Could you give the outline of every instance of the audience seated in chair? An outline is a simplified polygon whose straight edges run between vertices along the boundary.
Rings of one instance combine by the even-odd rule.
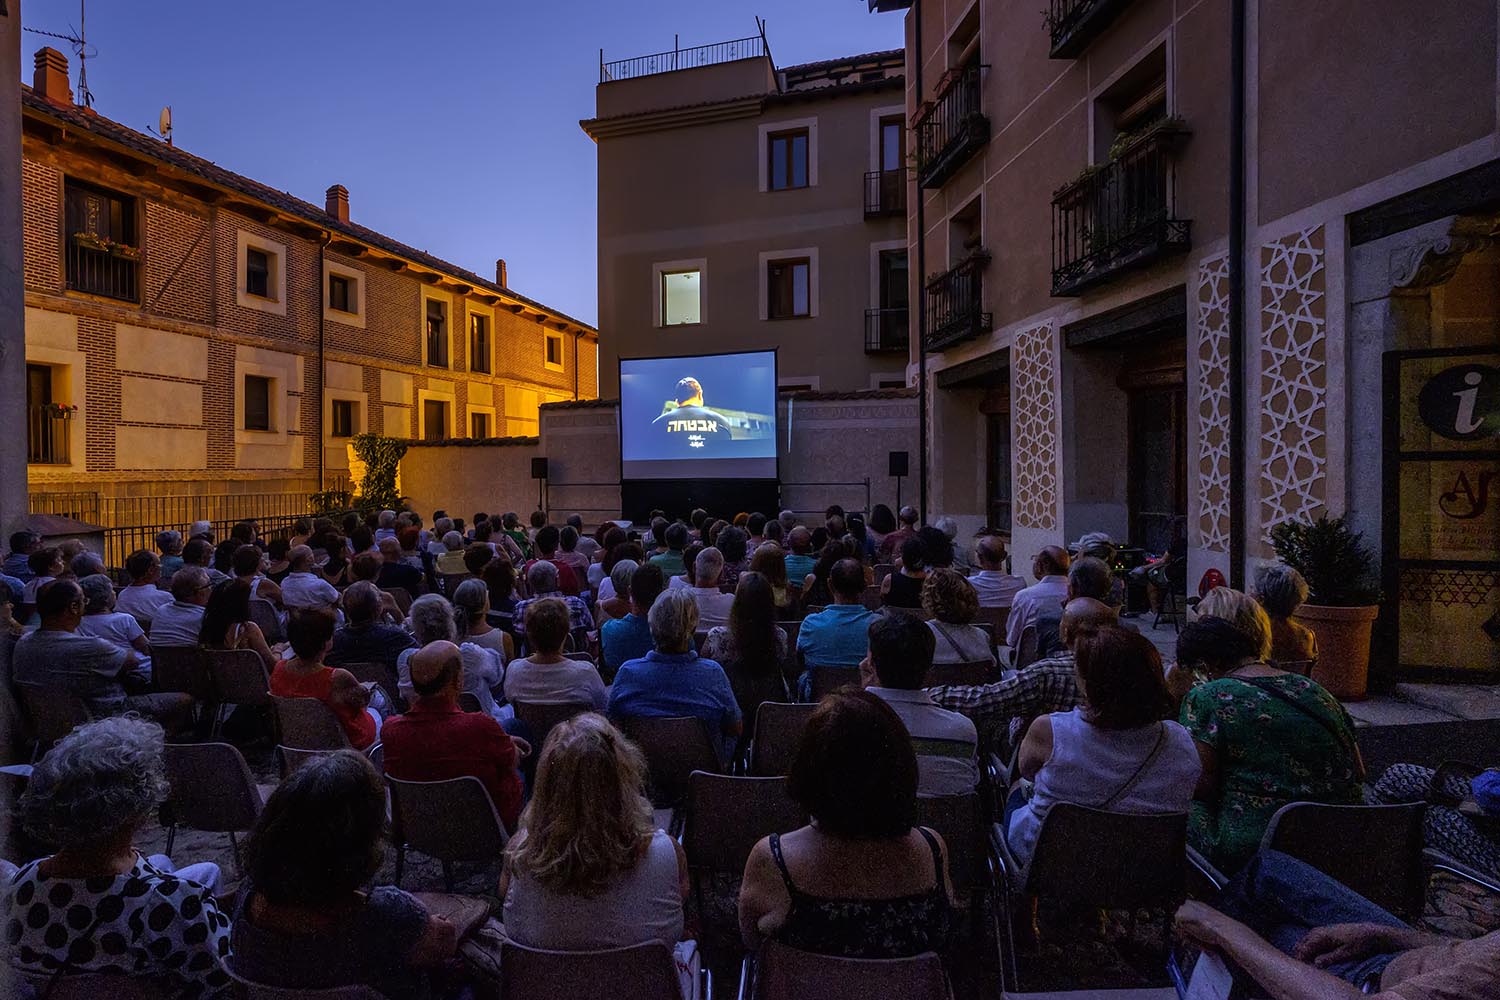
[[[487,619],[490,609],[488,585],[478,577],[466,580],[455,589],[451,599],[458,643],[470,643],[492,651],[500,658],[502,667],[506,667],[515,656],[514,641],[509,633],[493,626]]]
[[[1046,546],[1033,560],[1032,571],[1038,582],[1019,591],[1013,599],[1006,627],[1006,644],[1014,649],[1019,647],[1022,634],[1026,627],[1038,625],[1039,616],[1056,617],[1067,598],[1068,582],[1067,575],[1071,562],[1068,552],[1059,546]]]
[[[121,972],[144,977],[167,977],[185,996],[228,997],[229,979],[221,965],[229,949],[229,921],[212,896],[220,870],[211,862],[176,869],[165,855],[144,856],[133,846],[136,834],[168,796],[169,788],[163,761],[163,732],[156,724],[124,716],[99,720],[76,728],[39,761],[20,800],[19,819],[32,835],[57,847],[54,855],[26,864],[0,886],[0,910],[7,914],[9,957],[12,968],[30,975],[45,997],[48,984],[65,962],[70,973]]]
[[[1103,559],[1092,556],[1080,556],[1072,560],[1067,573],[1067,586],[1065,597],[1056,614],[1044,605],[1039,608],[1036,625],[1038,655],[1044,658],[1053,655],[1065,646],[1060,634],[1060,608],[1066,603],[1078,598],[1090,598],[1111,606],[1118,612],[1121,608],[1115,601],[1118,582]],[[1127,621],[1120,621],[1117,626],[1130,631],[1137,631],[1136,626]]]
[[[625,616],[605,623],[600,630],[602,656],[601,673],[607,681],[612,680],[625,663],[645,657],[655,648],[648,620],[649,610],[665,586],[664,574],[658,565],[647,563],[638,567],[631,576],[629,586],[631,609]]]
[[[792,651],[785,630],[777,625],[773,589],[769,580],[760,573],[749,571],[740,574],[727,624],[709,629],[702,655],[720,664],[728,677],[743,717],[745,730],[753,733],[756,710],[762,701],[784,702],[790,699],[785,677],[790,673]]]
[[[370,706],[371,691],[346,670],[325,665],[324,660],[331,646],[335,628],[334,616],[326,610],[293,610],[289,615],[287,630],[291,656],[276,663],[270,678],[270,693],[276,697],[293,698],[298,697],[315,698],[329,707],[338,719],[352,747],[359,750],[367,749],[377,740],[381,723],[379,712]]]
[[[1251,858],[1275,810],[1295,800],[1347,805],[1361,803],[1364,771],[1350,718],[1336,698],[1311,679],[1277,669],[1265,663],[1271,644],[1269,620],[1258,604],[1243,593],[1220,587],[1211,593],[1213,611],[1230,617],[1204,617],[1184,627],[1178,641],[1177,661],[1168,676],[1168,685],[1181,700],[1180,720],[1196,741],[1202,762],[1202,774],[1190,816],[1189,842],[1221,870],[1232,874]]]
[[[1039,716],[1028,728],[1017,757],[1020,776],[1035,783],[1029,797],[1016,788],[1007,807],[1007,842],[1022,866],[1028,863],[1043,821],[1054,804],[1066,802],[1101,810],[1146,814],[1187,812],[1202,769],[1192,738],[1176,721],[1167,721],[1174,706],[1165,684],[1160,655],[1147,638],[1117,627],[1107,627],[1084,635],[1075,645],[1076,669],[1083,703],[1070,711]]]
[[[259,656],[268,674],[275,668],[276,658],[259,626],[252,620],[249,602],[251,598],[250,582],[242,577],[223,582],[213,591],[204,612],[198,644],[209,649],[225,650],[252,649]]]
[[[754,952],[767,939],[804,951],[855,958],[894,958],[944,950],[952,923],[951,889],[943,841],[934,831],[916,826],[918,769],[910,738],[893,709],[872,692],[845,690],[827,695],[807,722],[788,781],[789,794],[813,820],[808,826],[760,840],[750,852],[739,897],[739,924],[746,947]]]
[[[464,688],[464,669],[459,646],[441,639],[426,645],[411,655],[408,668],[415,699],[406,713],[388,719],[381,732],[385,771],[393,778],[409,781],[439,781],[468,776],[481,780],[507,830],[514,830],[522,805],[522,784],[517,768],[519,757],[516,744],[495,719],[483,712],[464,712],[459,705],[459,694]]]
[[[242,544],[234,550],[231,563],[234,577],[245,580],[249,583],[250,597],[265,599],[278,608],[283,604],[280,586],[266,575],[268,560],[264,552],[253,544]]]
[[[423,575],[421,570],[412,566],[403,560],[403,554],[399,540],[393,536],[380,540],[378,547],[382,563],[375,582],[378,587],[384,590],[398,588],[406,590],[408,594],[414,597],[422,593]]]
[[[82,634],[78,631],[85,607],[82,589],[72,579],[59,579],[43,586],[37,597],[40,628],[22,637],[13,648],[13,678],[16,685],[65,690],[78,697],[95,717],[134,711],[159,720],[169,732],[178,733],[189,723],[193,702],[192,696],[179,692],[147,692],[145,679],[137,669],[137,657],[133,650],[123,650],[104,639]]]
[[[80,578],[77,582],[84,595],[85,604],[84,615],[78,626],[78,634],[104,639],[120,650],[135,653],[136,669],[146,679],[150,679],[150,645],[140,624],[129,614],[115,610],[116,602],[113,586],[109,577],[101,573]]]
[[[657,525],[653,521],[653,536],[662,547],[662,551],[650,556],[649,562],[660,567],[665,577],[682,576],[686,571],[683,553],[690,540],[690,533],[688,527],[680,522],[674,522],[664,527],[661,532],[657,532]]]
[[[586,603],[578,597],[564,594],[560,588],[556,563],[538,558],[529,565],[526,578],[531,596],[516,603],[514,614],[516,623],[524,623],[526,608],[530,602],[545,598],[556,598],[562,600],[569,609],[572,630],[578,633],[586,632],[595,626]],[[521,633],[524,637],[524,628]]]
[[[920,537],[912,535],[903,542],[899,551],[900,565],[897,571],[885,577],[880,586],[882,606],[917,609],[921,608],[921,593],[928,575],[927,550]]]
[[[900,524],[892,529],[885,529],[877,548],[878,560],[884,563],[893,563],[899,558],[902,547],[909,538],[915,537],[919,518],[918,510],[910,505],[901,506],[897,519]],[[873,526],[877,532],[881,531],[884,523],[883,519],[881,524]]]
[[[1257,988],[1244,995],[1267,996],[1283,1000],[1355,1000],[1372,992],[1384,1000],[1467,1000],[1500,996],[1500,930],[1463,942],[1416,930],[1307,864],[1277,851],[1264,851],[1255,855],[1214,905],[1188,900],[1176,914],[1177,934],[1200,947],[1222,955],[1241,978],[1248,976]]]
[[[607,709],[611,718],[640,717],[696,717],[706,722],[710,733],[732,739],[741,733],[743,725],[740,709],[723,669],[715,661],[698,656],[694,643],[698,619],[697,605],[691,594],[683,591],[664,591],[658,595],[649,610],[648,623],[655,647],[643,657],[624,663],[613,680]]]
[[[392,998],[426,996],[429,974],[455,956],[458,938],[453,924],[432,915],[416,898],[392,886],[367,888],[385,858],[386,790],[378,772],[362,754],[345,750],[309,760],[289,775],[272,794],[250,836],[247,851],[248,876],[233,923],[231,970],[256,983],[287,988],[318,989],[365,983]]]
[[[1270,622],[1272,639],[1269,662],[1313,663],[1319,658],[1316,635],[1305,626],[1293,620],[1292,616],[1308,598],[1308,585],[1296,569],[1281,563],[1275,563],[1260,567],[1255,573],[1254,596],[1266,612]]]
[[[766,577],[771,584],[779,617],[790,617],[796,609],[796,597],[789,586],[783,550],[779,544],[774,541],[768,541],[756,549],[751,558],[750,569]]]
[[[623,558],[615,562],[607,578],[612,594],[608,599],[602,598],[596,602],[595,621],[602,631],[604,624],[610,620],[624,618],[630,613],[632,606],[630,598],[630,581],[640,563],[632,558]]]
[[[694,585],[687,589],[697,603],[700,629],[707,630],[727,623],[735,595],[723,593],[720,588],[724,564],[723,554],[717,548],[709,546],[698,552],[694,561]]]
[[[646,766],[639,750],[599,714],[586,713],[555,725],[540,756],[534,794],[507,849],[499,888],[507,937],[525,946],[564,951],[596,950],[656,941],[676,949],[684,934],[684,904],[689,888],[688,865],[681,845],[655,825],[651,803],[644,797]]]
[[[789,532],[787,538],[787,551],[784,557],[786,576],[791,585],[799,589],[803,588],[806,577],[812,574],[817,564],[817,559],[813,554],[812,533],[805,526],[798,526]]]
[[[156,609],[151,626],[151,641],[154,646],[196,646],[199,641],[205,608],[212,594],[213,586],[206,570],[198,566],[185,566],[172,575],[172,602]]]
[[[171,592],[156,586],[161,574],[160,562],[155,553],[141,548],[126,558],[125,569],[132,583],[119,591],[116,603],[117,610],[131,615],[144,627],[151,627],[156,610],[173,601]]]
[[[409,612],[409,625],[418,648],[440,640],[455,644],[459,648],[463,664],[463,691],[474,696],[482,711],[498,721],[502,718],[494,692],[501,687],[505,671],[501,656],[492,649],[459,639],[452,605],[439,594],[427,594],[414,601]],[[397,656],[399,694],[409,700],[415,695],[410,676],[410,663],[417,650],[409,648]]]
[[[184,566],[201,566],[207,573],[211,584],[217,584],[228,578],[228,573],[213,566],[215,547],[210,539],[203,535],[195,535],[183,546],[182,557]]]
[[[464,540],[461,532],[450,530],[441,535],[442,552],[435,559],[435,572],[441,576],[462,575],[468,572],[464,559]]]
[[[504,693],[507,701],[534,704],[588,704],[602,712],[607,705],[608,693],[598,671],[591,662],[568,659],[562,650],[570,631],[570,620],[567,607],[559,598],[546,598],[527,603],[525,627],[532,652],[530,656],[508,664],[504,680]]]
[[[40,588],[66,574],[66,563],[60,548],[56,546],[40,546],[32,550],[28,558],[28,565],[33,574],[24,582],[22,600],[21,619],[29,624],[36,613],[37,597]]]
[[[538,530],[533,541],[536,556],[526,567],[528,584],[530,581],[530,569],[540,563],[549,563],[553,568],[557,581],[553,589],[567,596],[577,597],[582,592],[582,577],[577,576],[566,560],[558,558],[557,551],[560,540],[560,532],[555,526],[547,525]]]
[[[978,735],[974,723],[961,714],[937,707],[922,686],[933,661],[935,641],[932,631],[920,621],[906,616],[877,616],[868,629],[869,652],[860,665],[865,688],[889,704],[902,721],[913,742],[917,758],[919,796],[963,795],[976,790],[979,778],[977,754]]]
[[[371,582],[359,581],[347,587],[342,596],[345,624],[336,630],[327,662],[331,665],[350,663],[380,663],[395,668],[398,655],[415,644],[410,633],[400,626],[383,620],[385,595]]]
[[[554,560],[564,563],[571,569],[580,585],[586,587],[589,559],[587,553],[580,551],[581,534],[579,528],[571,524],[566,524],[559,531],[559,549]]]
[[[932,663],[968,663],[995,660],[991,648],[991,633],[989,629],[972,624],[979,611],[978,595],[966,579],[953,569],[941,568],[929,573],[922,589],[922,607],[928,618],[926,625],[933,632],[936,642]]]
[[[799,681],[799,696],[803,701],[811,698],[811,673],[820,667],[853,667],[859,664],[868,650],[867,630],[877,614],[862,606],[861,598],[865,585],[863,569],[856,560],[844,559],[834,565],[830,578],[835,604],[805,618],[799,630],[796,646],[807,668]]]
[[[974,547],[978,570],[970,575],[967,579],[978,595],[980,608],[1007,608],[1012,606],[1015,597],[1025,585],[1023,579],[1005,571],[1007,553],[1004,542],[998,535],[984,535],[978,539]]]
[[[21,529],[11,534],[9,541],[10,547],[0,567],[0,573],[19,579],[24,583],[34,574],[29,564],[29,558],[32,552],[41,547],[43,538],[38,533],[29,529]]]
[[[282,602],[289,611],[295,609],[303,610],[318,609],[333,610],[338,605],[339,593],[335,587],[314,570],[312,549],[305,545],[294,547],[288,554],[290,571],[281,585]]]

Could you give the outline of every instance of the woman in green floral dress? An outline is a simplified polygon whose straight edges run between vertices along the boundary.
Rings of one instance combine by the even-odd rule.
[[[1274,812],[1290,802],[1307,801],[1334,804],[1362,803],[1363,768],[1349,717],[1337,699],[1312,680],[1268,666],[1265,662],[1271,635],[1266,615],[1256,607],[1236,609],[1235,624],[1224,618],[1206,617],[1185,627],[1179,639],[1174,687],[1195,673],[1201,679],[1183,694],[1179,721],[1195,739],[1204,766],[1189,821],[1189,842],[1221,870],[1233,874],[1254,854]]]

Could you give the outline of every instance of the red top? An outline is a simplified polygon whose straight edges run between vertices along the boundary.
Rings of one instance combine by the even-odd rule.
[[[331,697],[334,668],[322,665],[310,672],[293,672],[287,665],[287,660],[277,661],[270,678],[270,693],[277,697],[302,697],[315,698],[329,707],[338,718],[352,746],[363,751],[375,742],[377,733],[374,719],[362,709],[352,709],[348,706],[334,702]]]
[[[517,770],[518,750],[500,724],[485,712],[465,712],[457,707],[441,707],[418,700],[405,714],[388,718],[381,731],[385,771],[396,780],[435,781],[467,776],[480,778],[508,832],[514,832],[523,804],[523,787]]]
[[[530,568],[538,562],[546,561],[553,565],[557,572],[559,591],[568,596],[579,596],[581,592],[581,585],[572,568],[565,562],[555,556],[550,559],[537,558],[530,561],[526,564],[522,572],[523,577],[528,573]]]

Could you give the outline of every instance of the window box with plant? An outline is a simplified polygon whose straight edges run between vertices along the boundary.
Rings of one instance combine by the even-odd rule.
[[[1301,574],[1308,585],[1309,597],[1293,617],[1316,635],[1318,652],[1313,678],[1341,700],[1362,700],[1367,693],[1372,627],[1378,615],[1381,596],[1376,580],[1375,559],[1360,533],[1352,529],[1343,517],[1330,518],[1325,515],[1314,522],[1286,522],[1271,528],[1271,542],[1278,557]]]

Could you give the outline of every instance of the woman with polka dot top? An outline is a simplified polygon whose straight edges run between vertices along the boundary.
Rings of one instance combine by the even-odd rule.
[[[11,965],[45,995],[50,980],[62,974],[109,973],[152,978],[170,986],[169,995],[194,998],[228,996],[230,981],[222,963],[229,950],[229,918],[220,911],[211,890],[218,877],[217,865],[202,864],[175,871],[165,856],[143,857],[133,847],[134,834],[169,792],[162,759],[163,732],[154,722],[116,716],[81,726],[57,744],[36,766],[19,808],[21,822],[36,838],[59,847],[56,854],[21,867],[0,886],[0,904]]]

